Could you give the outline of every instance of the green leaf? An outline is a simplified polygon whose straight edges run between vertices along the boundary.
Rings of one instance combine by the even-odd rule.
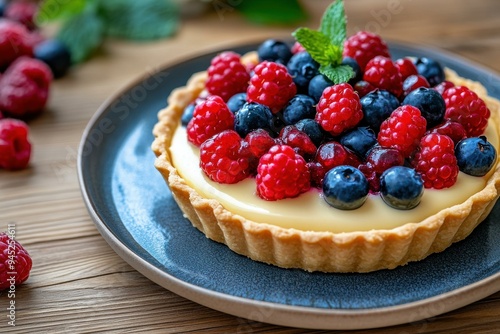
[[[323,15],[320,26],[320,31],[324,34],[330,38],[331,43],[338,46],[342,48],[344,41],[346,38],[346,18],[345,13],[344,4],[342,0],[335,0],[327,9]]]
[[[86,0],[73,0],[69,1],[53,0],[44,0],[40,5],[35,19],[38,24],[42,24],[53,21],[63,19],[67,19],[78,14],[82,13],[87,5],[88,1]]]
[[[179,8],[172,0],[100,0],[100,11],[107,24],[107,28],[106,33],[111,36],[137,40],[150,40],[159,38],[169,36],[176,32],[179,22]]]
[[[103,20],[92,10],[86,10],[86,11],[66,21],[59,31],[57,38],[65,44],[69,49],[74,63],[79,63],[86,59],[101,43],[104,37],[104,32],[105,28]]]
[[[329,65],[324,66],[322,65],[319,70],[321,74],[325,75],[327,77],[336,84],[347,82],[354,76],[354,71],[350,66],[346,65],[335,66]]]
[[[307,28],[300,28],[295,31],[292,34],[299,43],[308,51],[312,58],[316,61],[321,65],[325,65],[336,64],[341,60],[342,54],[341,50],[337,47],[331,44],[330,39],[326,35],[319,31],[314,30]]]
[[[233,7],[239,11],[249,20],[255,23],[261,24],[272,25],[282,24],[287,25],[292,25],[304,20],[307,19],[307,15],[298,0],[247,0],[245,1],[230,1],[224,2],[229,8],[225,6],[220,8],[219,12],[219,16],[223,18],[221,10],[228,11],[232,8],[230,3],[240,3]],[[214,6],[217,1],[214,1]]]

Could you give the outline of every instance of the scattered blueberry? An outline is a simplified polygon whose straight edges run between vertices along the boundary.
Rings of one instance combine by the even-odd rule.
[[[316,102],[318,102],[322,94],[324,89],[328,87],[333,85],[334,83],[325,76],[321,74],[319,74],[314,77],[313,77],[309,83],[308,90],[308,95],[312,97]]]
[[[422,116],[427,120],[427,128],[431,128],[439,124],[443,121],[446,109],[446,105],[444,100],[442,96],[436,90],[429,88],[421,87],[414,90],[408,94],[405,98],[402,103],[404,105],[411,105],[417,108],[421,111]]]
[[[353,77],[347,82],[353,86],[359,81],[362,80],[363,76],[362,70],[356,60],[350,57],[344,57],[341,64],[350,66],[353,69],[354,73],[354,77]]]
[[[484,176],[491,170],[496,160],[497,154],[495,148],[487,140],[486,136],[482,136],[478,137],[472,137],[461,140],[456,146],[455,153],[460,171],[473,176]]]
[[[302,119],[295,124],[295,127],[299,130],[307,134],[312,141],[316,146],[319,146],[324,140],[325,135],[321,127],[315,120],[311,119]]]
[[[299,52],[291,57],[287,65],[288,72],[291,75],[299,93],[307,93],[310,80],[318,74],[319,65],[311,56],[308,52]]]
[[[286,65],[292,56],[291,47],[285,43],[281,41],[272,39],[268,39],[261,44],[258,48],[257,52],[258,52],[259,61],[264,61],[264,60],[276,62]]]
[[[415,208],[420,203],[424,190],[423,182],[420,174],[411,168],[403,166],[396,166],[388,169],[380,176],[380,194],[385,203],[394,208],[402,210],[407,210]]]
[[[363,205],[368,196],[369,190],[369,184],[364,174],[359,170],[351,166],[344,165],[335,167],[326,173],[323,182],[323,197],[328,204],[338,209],[347,210],[351,210],[356,209]]]
[[[360,100],[364,116],[361,122],[362,125],[369,126],[373,131],[378,132],[383,121],[388,118],[395,109],[399,107],[400,104],[398,98],[385,90],[380,90],[376,89],[362,97]]]
[[[424,57],[416,58],[415,65],[419,74],[426,78],[432,88],[445,80],[445,76],[444,71],[441,65],[436,61],[432,59]]]
[[[195,103],[190,103],[184,110],[181,119],[181,123],[183,126],[187,126],[187,125],[191,119],[192,119],[195,107]]]
[[[258,103],[252,102],[246,102],[235,115],[234,128],[237,133],[243,138],[252,131],[260,128],[270,132],[274,132],[273,115],[271,111],[268,107]]]
[[[234,113],[236,113],[246,102],[247,94],[245,93],[238,93],[234,95],[227,101],[227,105],[230,110]]]
[[[35,58],[40,60],[44,62],[48,65],[52,72],[55,78],[59,78],[65,75],[68,70],[71,66],[71,56],[69,51],[67,47],[61,42],[55,39],[48,39],[36,45],[33,51]]]
[[[290,125],[294,124],[303,119],[314,119],[316,112],[315,102],[314,99],[307,95],[297,94],[290,100],[283,110],[283,119],[286,125]]]
[[[352,130],[345,134],[340,138],[340,142],[343,146],[357,154],[360,158],[364,158],[368,152],[377,142],[377,137],[371,128],[367,127],[359,127],[353,130]]]

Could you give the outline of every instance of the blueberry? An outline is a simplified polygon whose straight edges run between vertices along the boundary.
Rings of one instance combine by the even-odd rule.
[[[413,209],[420,203],[424,190],[423,182],[420,174],[411,168],[403,166],[396,166],[388,169],[380,176],[380,194],[385,203],[396,209],[405,210]]]
[[[290,125],[297,123],[300,119],[312,119],[315,117],[316,111],[315,103],[314,99],[307,95],[297,94],[290,100],[283,110],[283,117],[285,124]]]
[[[277,62],[286,65],[292,56],[291,48],[285,43],[281,41],[272,39],[268,39],[259,46],[257,51],[259,59],[261,62],[265,60],[270,61]]]
[[[432,59],[424,57],[416,58],[415,65],[419,74],[425,77],[431,86],[432,88],[445,80],[445,76],[444,71],[441,65],[436,61]]]
[[[314,77],[313,77],[309,83],[308,90],[308,95],[312,97],[316,102],[318,102],[322,94],[324,89],[334,84],[332,81],[325,76],[321,74],[319,74]]]
[[[235,115],[235,121],[234,128],[237,133],[243,138],[250,132],[257,129],[263,129],[267,131],[271,132],[274,127],[273,123],[274,119],[271,111],[268,107],[258,103],[252,102],[246,102]]]
[[[326,174],[323,181],[323,197],[328,204],[338,209],[347,210],[357,209],[364,204],[368,196],[369,190],[369,184],[364,174],[359,170],[351,166],[342,165],[333,168],[329,171]]]
[[[354,77],[351,78],[348,82],[348,83],[352,85],[352,86],[363,78],[363,74],[359,65],[356,60],[350,57],[344,57],[341,64],[350,66],[353,69],[354,73]]]
[[[71,66],[71,56],[69,51],[67,47],[61,42],[55,39],[49,39],[42,42],[35,46],[33,53],[35,58],[44,62],[48,65],[51,70],[53,74],[54,78],[59,78],[65,75],[68,70]]]
[[[491,170],[496,160],[497,154],[495,148],[487,140],[486,136],[482,136],[478,137],[472,137],[461,140],[455,147],[455,153],[460,171],[473,176],[484,176]]]
[[[423,116],[427,121],[427,128],[431,128],[439,124],[443,121],[446,109],[446,105],[444,100],[442,96],[436,90],[429,88],[421,87],[414,90],[408,94],[405,98],[402,103],[404,105],[411,105],[418,108]]]
[[[195,103],[190,103],[184,110],[181,119],[181,123],[183,126],[187,126],[187,125],[191,119],[192,119],[195,107]]]
[[[378,132],[383,121],[388,118],[395,109],[399,107],[400,104],[398,98],[385,90],[379,90],[377,89],[363,96],[360,101],[364,116],[361,125],[369,126],[373,131]]]
[[[314,120],[312,119],[302,119],[295,124],[295,127],[299,130],[307,134],[312,141],[316,146],[318,146],[323,142],[325,135],[319,124]]]
[[[299,93],[307,93],[309,83],[311,79],[319,73],[319,65],[311,56],[308,52],[299,52],[291,57],[287,65],[288,72],[292,76],[293,80],[297,87]]]
[[[234,95],[227,101],[227,105],[230,110],[234,113],[236,113],[246,102],[247,94],[245,93],[238,93]]]
[[[357,154],[360,158],[364,158],[369,150],[377,143],[377,137],[371,128],[367,127],[359,127],[344,134],[340,139],[340,142],[343,146]]]
[[[0,17],[3,17],[4,15],[5,10],[7,5],[6,0],[0,0]]]

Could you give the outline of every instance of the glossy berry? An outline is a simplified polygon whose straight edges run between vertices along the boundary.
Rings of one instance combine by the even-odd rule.
[[[187,125],[191,120],[193,118],[194,110],[196,105],[193,101],[193,103],[191,103],[185,108],[181,117],[181,123],[183,126],[187,126]]]
[[[315,119],[324,130],[335,136],[339,135],[345,131],[355,127],[360,122],[363,117],[359,97],[352,87],[346,83],[335,85],[325,89],[316,107],[317,112]]]
[[[444,80],[444,81],[432,88],[434,89],[442,95],[443,95],[444,91],[455,86],[454,83],[450,82],[451,81]]]
[[[497,153],[493,145],[489,142],[485,136],[478,137],[472,137],[464,139],[457,144],[455,148],[455,154],[457,158],[457,163],[460,171],[473,176],[483,176],[487,174],[495,164],[497,156]]]
[[[419,109],[422,115],[426,119],[428,128],[434,127],[442,122],[445,114],[446,107],[445,102],[442,96],[436,91],[432,89],[428,88],[421,87],[414,90],[407,95],[403,101],[401,105],[411,105]]]
[[[421,57],[416,59],[415,63],[418,73],[426,78],[429,83],[432,88],[445,80],[445,76],[443,68],[440,63],[430,58],[425,57]]]
[[[32,56],[32,47],[29,38],[30,33],[25,26],[20,23],[13,21],[4,19],[0,19],[0,71],[9,66],[13,61],[22,56]]]
[[[368,181],[362,172],[351,166],[339,166],[334,168],[326,173],[323,182],[323,197],[328,204],[335,208],[343,210],[352,210],[361,207],[365,202],[369,193]]]
[[[401,74],[403,81],[407,79],[409,76],[413,75],[417,75],[418,73],[416,66],[410,58],[400,58],[395,61],[395,64]]]
[[[0,168],[11,170],[18,170],[26,168],[29,164],[31,153],[31,144],[28,138],[29,127],[22,121],[14,119],[5,118],[0,120]]]
[[[199,146],[206,140],[224,130],[233,129],[234,125],[234,116],[222,99],[221,97],[213,95],[197,105],[194,110],[193,117],[187,126],[187,131],[188,141],[197,146]]]
[[[389,57],[377,56],[369,61],[365,69],[363,80],[371,84],[375,87],[381,89],[386,90],[398,97],[402,95],[402,83],[403,85],[402,77],[397,67]]]
[[[430,133],[436,133],[449,136],[453,141],[456,145],[462,139],[466,138],[466,134],[465,130],[461,124],[452,120],[446,119],[444,122],[433,128],[428,131]]]
[[[11,1],[7,6],[4,11],[4,15],[3,16],[11,20],[16,21],[22,24],[30,30],[34,30],[36,27],[34,20],[34,18],[38,10],[38,6],[35,2],[25,1]]]
[[[378,35],[365,31],[360,31],[348,38],[344,43],[343,56],[346,57],[350,57],[356,60],[362,71],[364,71],[367,63],[376,56],[390,57],[389,49],[384,41]]]
[[[388,119],[382,123],[378,137],[378,142],[382,147],[399,149],[404,157],[409,157],[412,152],[416,149],[422,137],[426,131],[426,120],[421,114],[418,108],[408,105],[403,105],[395,110]]]
[[[204,141],[200,148],[200,167],[210,179],[216,182],[224,184],[231,184],[236,183],[248,177],[251,173],[251,168],[250,153],[238,134],[233,130],[225,130]]]
[[[306,164],[306,161],[289,146],[285,145],[275,145],[265,154],[261,158],[258,165],[256,178],[257,190],[257,194],[262,198],[269,201],[295,197],[304,192],[310,189],[310,174]]]
[[[463,125],[468,137],[474,137],[483,134],[487,126],[490,115],[490,111],[484,102],[475,92],[464,86],[448,88],[443,94],[443,96],[446,106],[445,117]]]
[[[292,52],[289,46],[285,42],[277,40],[272,39],[268,39],[261,44],[258,48],[257,51],[260,62],[267,61],[276,62],[282,64],[287,64],[292,56]]]
[[[245,103],[235,115],[234,128],[239,135],[243,138],[249,133],[254,130],[263,129],[272,132],[274,128],[273,123],[273,116],[270,109],[266,106],[258,103],[251,102],[249,103]]]
[[[431,87],[430,86],[427,80],[423,76],[419,75],[410,75],[410,76],[403,80],[403,95],[406,96],[410,93],[416,89],[422,87],[427,88]]]
[[[415,208],[420,202],[424,191],[424,187],[422,179],[418,173],[414,169],[403,166],[395,166],[385,171],[380,178],[380,194],[385,203],[394,208],[402,210],[407,210]]]
[[[265,130],[261,129],[257,129],[247,134],[245,138],[245,141],[252,156],[258,159],[263,155],[268,152],[270,148],[276,144],[276,140],[270,136],[270,134]]]
[[[300,52],[306,51],[306,49],[297,41],[292,45],[291,50],[292,54],[296,54]]]
[[[33,52],[35,58],[40,60],[47,64],[51,70],[53,74],[54,78],[59,78],[65,75],[71,66],[71,56],[69,51],[67,47],[61,42],[57,40],[53,39],[49,39],[41,42],[34,47]]]
[[[211,64],[207,70],[208,76],[206,84],[206,88],[210,94],[217,95],[221,97],[225,101],[235,94],[246,91],[250,77],[245,67],[240,60],[240,55],[231,51],[227,51],[218,55],[212,59]]]
[[[326,88],[334,85],[334,83],[325,76],[321,74],[319,74],[314,77],[313,77],[309,83],[308,90],[308,95],[312,97],[316,102],[318,102],[323,92]]]
[[[364,116],[363,117],[362,124],[370,127],[373,131],[378,132],[383,121],[387,119],[395,109],[399,107],[400,104],[398,99],[392,94],[387,91],[377,89],[362,97],[360,100],[361,105]]]
[[[402,166],[405,160],[402,154],[399,150],[392,148],[386,148],[375,145],[368,153],[365,160],[365,163],[358,166],[358,167],[365,175],[369,183],[371,193],[378,193],[380,189],[380,176],[388,169],[395,166]]]
[[[362,159],[364,159],[369,150],[377,143],[377,137],[373,130],[367,127],[358,127],[344,134],[340,139],[340,143],[346,148],[353,152]]]
[[[274,62],[264,61],[255,67],[254,72],[247,90],[247,98],[248,102],[255,102],[260,103],[269,107],[273,113],[280,111],[296,93],[297,89],[293,79],[288,72],[285,66]]]
[[[354,73],[354,76],[347,82],[352,85],[353,85],[362,79],[363,75],[363,73],[359,65],[356,60],[350,57],[344,57],[341,63],[341,65],[347,65],[351,67]]]
[[[428,134],[422,138],[417,152],[414,158],[413,164],[417,172],[421,174],[422,179],[424,183],[425,188],[432,188],[439,189],[448,188],[455,184],[458,176],[459,169],[457,164],[457,160],[455,156],[454,144],[451,138],[445,135],[437,134]]]
[[[283,119],[286,125],[292,125],[303,119],[314,119],[316,112],[316,104],[313,98],[307,95],[297,94],[290,100],[283,110]]]
[[[319,65],[311,56],[308,52],[300,52],[292,56],[287,64],[287,69],[297,87],[298,92],[307,94],[309,84],[310,80],[318,74]]]
[[[371,84],[363,80],[361,80],[357,82],[353,87],[358,94],[359,97],[361,98],[372,92],[378,88],[375,87]]]
[[[295,152],[302,156],[306,158],[313,156],[316,152],[317,148],[307,134],[299,130],[295,126],[289,125],[282,129],[278,138],[281,143],[289,146],[293,148]]]
[[[342,165],[350,165],[356,167],[359,165],[359,160],[354,153],[352,153],[347,150],[338,142],[334,141],[330,141],[321,145],[318,149],[315,156],[314,160],[322,165],[325,169],[327,171],[335,167]]]
[[[0,17],[3,17],[5,12],[5,9],[7,4],[7,0],[0,0]]]
[[[299,130],[307,134],[315,145],[318,146],[322,143],[325,137],[325,134],[317,122],[312,119],[302,119],[295,124],[295,127]]]
[[[0,290],[4,290],[8,289],[13,291],[17,290],[13,287],[20,285],[28,279],[32,266],[32,259],[27,251],[18,241],[14,239],[12,235],[2,232],[0,235]]]
[[[229,99],[226,104],[227,104],[228,108],[234,113],[235,113],[246,103],[247,97],[246,93],[244,92],[242,93],[238,93],[229,98]]]

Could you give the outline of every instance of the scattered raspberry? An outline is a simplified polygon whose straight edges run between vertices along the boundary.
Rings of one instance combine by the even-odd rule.
[[[316,108],[317,111],[315,119],[325,131],[327,131],[334,136],[340,135],[343,132],[356,126],[363,117],[359,96],[347,82],[340,84],[328,87],[324,90],[322,95]]]
[[[277,200],[295,197],[304,192],[310,189],[310,174],[305,161],[300,155],[296,154],[292,147],[285,145],[274,145],[260,160],[257,169],[256,181],[257,185],[257,192],[260,197],[266,200]]]
[[[30,30],[34,30],[36,28],[36,24],[34,22],[34,17],[38,10],[38,6],[35,2],[25,1],[11,1],[8,5],[4,13],[4,16],[9,19],[16,21],[22,24]]]
[[[368,62],[374,57],[379,56],[390,57],[389,49],[384,41],[378,35],[364,31],[360,31],[348,38],[344,44],[343,57],[350,57],[355,59],[363,72]]]
[[[267,131],[263,129],[258,129],[246,134],[245,141],[247,144],[251,154],[258,159],[263,155],[268,152],[269,149],[276,144],[275,138],[274,140]]]
[[[406,78],[407,78],[412,75],[418,75],[418,71],[415,65],[411,59],[409,58],[400,58],[395,61],[395,64],[401,74],[403,82]]]
[[[463,86],[448,88],[443,94],[446,106],[445,118],[450,119],[459,123],[464,127],[468,137],[475,137],[483,134],[487,126],[490,115],[490,111],[482,99],[474,92],[468,88]]]
[[[279,139],[281,143],[292,147],[298,154],[305,158],[315,155],[317,149],[315,145],[307,134],[297,129],[295,126],[290,125],[285,127],[281,130],[279,135]]]
[[[295,54],[299,53],[300,52],[306,51],[306,50],[300,43],[296,41],[293,45],[291,49],[292,53]]]
[[[435,133],[439,134],[446,135],[452,139],[455,144],[462,140],[466,138],[466,134],[465,130],[461,124],[457,122],[448,119],[441,124],[435,127],[428,131],[428,133]]]
[[[404,96],[406,96],[413,91],[418,88],[422,87],[426,88],[430,88],[430,86],[426,78],[420,75],[409,75],[403,82],[403,92]]]
[[[422,137],[425,133],[427,123],[425,119],[418,108],[408,105],[402,105],[392,112],[391,116],[382,123],[380,129],[378,136],[378,142],[382,147],[399,149],[404,157],[408,157],[417,147]]]
[[[448,81],[445,80],[434,87],[432,88],[438,91],[442,96],[444,92],[445,91],[449,88],[451,88],[455,86],[452,82]]]
[[[187,129],[188,141],[199,147],[205,140],[206,140],[218,133],[229,129],[233,129],[234,125],[234,116],[220,96],[210,96],[205,100],[196,106],[193,114],[193,118],[188,122]]]
[[[361,163],[354,153],[351,152],[346,149],[339,143],[335,141],[330,141],[320,146],[317,151],[314,160],[320,164],[324,167],[326,172],[335,167],[342,165],[348,165],[356,167]]]
[[[19,285],[28,279],[32,265],[32,260],[29,254],[19,242],[6,233],[2,232],[0,235],[0,290],[8,289],[13,285],[17,286]]]
[[[459,170],[455,153],[453,140],[449,136],[438,134],[427,134],[421,140],[420,145],[414,159],[413,164],[417,172],[421,174],[425,188],[430,188],[441,189],[451,187],[457,180]]]
[[[208,78],[206,83],[206,87],[209,93],[220,96],[226,103],[230,97],[237,93],[244,92],[246,91],[250,77],[245,67],[241,62],[240,55],[234,52],[228,51],[220,54],[213,58],[210,66],[208,69]]]
[[[19,57],[7,70],[0,80],[0,108],[13,117],[19,118],[36,114],[42,111],[45,106],[49,96],[49,90],[52,79],[52,74],[50,68],[43,62],[32,58],[24,57]]]
[[[368,82],[379,89],[387,90],[397,97],[401,96],[403,91],[402,86],[403,83],[401,74],[396,66],[389,57],[377,56],[369,61],[365,69],[363,80]]]
[[[264,105],[270,108],[273,113],[276,113],[281,110],[296,93],[297,89],[293,79],[288,72],[286,66],[273,62],[267,61],[263,61],[255,67],[253,76],[251,77],[250,84],[247,90],[247,100],[250,102],[256,102]]]
[[[14,119],[5,118],[0,120],[0,168],[11,170],[17,170],[26,168],[29,162],[31,154],[31,145],[28,139],[28,135],[29,129],[26,123],[22,121]]]
[[[363,80],[361,80],[356,83],[355,84],[353,88],[357,92],[359,97],[361,98],[365,96],[376,89],[373,85]]]
[[[0,19],[0,69],[5,68],[20,56],[32,56],[32,48],[28,38],[30,34],[26,27],[19,23],[11,20]]]
[[[250,175],[252,165],[248,148],[237,133],[233,130],[225,130],[204,141],[200,148],[200,166],[209,178],[214,181],[219,183],[228,184],[236,183],[244,179]]]

